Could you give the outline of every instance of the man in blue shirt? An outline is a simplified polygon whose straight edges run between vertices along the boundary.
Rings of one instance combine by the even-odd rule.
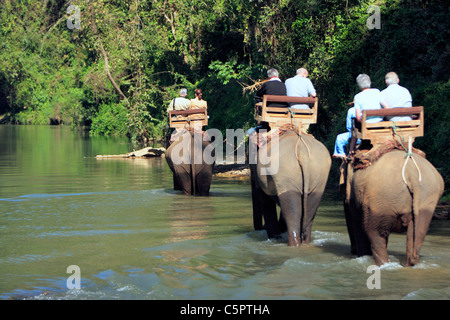
[[[347,153],[346,147],[351,136],[352,124],[352,120],[357,117],[356,116],[355,107],[351,107],[347,112],[346,125],[347,132],[342,133],[338,135],[337,136],[335,143],[335,145],[333,154],[333,158],[345,158]]]
[[[290,78],[285,81],[287,96],[302,97],[316,97],[316,91],[310,79],[308,79],[308,71],[304,68],[299,68],[296,72],[296,76]],[[290,107],[295,109],[309,109],[309,106],[305,104],[290,104]]]
[[[409,90],[399,85],[399,80],[398,75],[394,72],[390,72],[385,75],[385,80],[387,88],[381,91],[381,103],[384,108],[405,108],[412,107],[412,97]],[[387,120],[394,121],[394,122],[401,121],[408,121],[412,120],[412,116],[394,116],[392,117],[387,117]]]

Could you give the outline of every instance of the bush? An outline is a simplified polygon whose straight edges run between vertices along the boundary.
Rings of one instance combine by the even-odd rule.
[[[125,106],[121,103],[117,104],[112,103],[110,104],[103,104],[99,106],[98,112],[94,115],[92,119],[92,123],[90,133],[96,135],[126,135],[128,131],[128,127],[127,110]]]

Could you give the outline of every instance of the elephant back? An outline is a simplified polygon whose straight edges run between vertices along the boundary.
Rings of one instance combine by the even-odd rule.
[[[351,159],[354,170],[364,169],[372,165],[386,154],[392,151],[397,150],[407,151],[403,143],[395,139],[391,139],[393,140],[388,140],[381,144],[369,150],[361,149],[357,149],[353,155],[351,155]],[[424,158],[426,157],[425,153],[419,149],[412,147],[411,152],[419,155]]]

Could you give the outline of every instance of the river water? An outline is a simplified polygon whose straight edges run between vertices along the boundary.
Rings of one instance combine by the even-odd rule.
[[[284,241],[268,241],[264,231],[253,231],[251,193],[248,179],[213,178],[210,198],[189,197],[172,190],[172,177],[164,158],[140,159],[95,159],[98,154],[121,154],[131,151],[126,139],[117,138],[90,137],[84,132],[75,132],[66,127],[30,126],[0,126],[0,299],[135,299],[194,300],[198,299],[231,300],[364,299],[450,299],[450,221],[433,220],[421,253],[421,264],[412,268],[404,267],[406,235],[391,235],[388,248],[391,262],[381,268],[377,278],[369,283],[380,283],[381,289],[369,289],[367,284],[369,277],[378,275],[367,270],[374,263],[371,257],[351,257],[341,200],[335,189],[326,191],[313,227],[313,244],[299,248],[289,248]],[[80,288],[73,288],[78,274]],[[78,271],[68,270],[68,266],[76,266]]]

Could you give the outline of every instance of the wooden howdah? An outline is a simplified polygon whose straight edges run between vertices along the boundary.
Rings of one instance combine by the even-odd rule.
[[[208,125],[208,117],[206,108],[198,108],[200,109],[175,110],[169,111],[169,125],[171,128],[175,128],[179,129],[180,128],[195,127],[200,126],[200,127]]]
[[[381,109],[375,110],[363,110],[361,124],[361,128],[356,129],[356,137],[363,140],[370,140],[371,144],[375,146],[392,139],[400,139],[403,141],[409,141],[410,138],[412,143],[416,137],[422,137],[424,134],[424,111],[423,106],[417,106],[419,107],[403,108]],[[367,123],[366,121],[367,117],[376,116],[386,117],[387,116],[406,116],[411,115],[413,120],[407,121],[400,121],[396,122],[390,121],[383,121],[372,123]]]
[[[304,97],[298,97],[274,95],[264,95],[262,103],[256,105],[255,120],[269,123],[271,128],[276,128],[286,124],[294,124],[299,128],[306,128],[311,124],[317,123],[318,98]],[[273,102],[297,104],[306,104],[310,106],[310,109],[300,109],[290,108],[287,106],[277,107],[267,106],[267,102]]]

